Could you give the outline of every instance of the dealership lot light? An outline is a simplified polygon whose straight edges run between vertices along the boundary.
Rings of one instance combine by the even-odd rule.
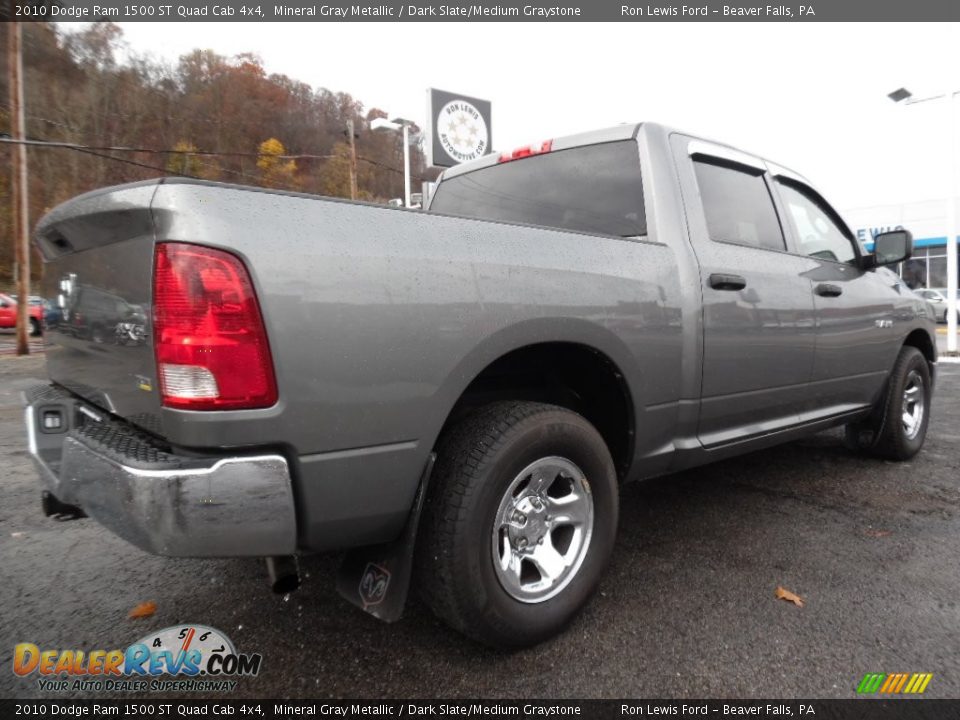
[[[370,126],[373,131],[402,131],[402,136],[404,163],[404,207],[408,208],[411,207],[411,174],[410,170],[409,133],[409,129],[413,122],[399,117],[390,121],[383,118],[377,118],[372,121]]]
[[[958,280],[957,243],[960,232],[957,225],[957,180],[958,176],[957,161],[957,144],[956,140],[957,126],[956,98],[960,90],[953,90],[937,95],[919,99],[915,99],[910,91],[905,88],[900,88],[887,95],[892,101],[909,105],[936,100],[946,99],[947,126],[949,135],[948,148],[951,169],[947,197],[947,230],[946,235],[947,277],[947,350],[949,354],[957,354],[957,300]]]

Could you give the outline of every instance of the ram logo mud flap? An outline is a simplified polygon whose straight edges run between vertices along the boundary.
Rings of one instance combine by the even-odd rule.
[[[347,553],[338,571],[337,590],[348,601],[381,620],[393,623],[402,617],[411,579],[415,541],[421,512],[436,454],[431,454],[422,475],[416,496],[405,526],[399,538],[393,542],[353,549]]]
[[[360,581],[358,591],[365,611],[369,611],[371,606],[380,604],[386,595],[389,586],[391,574],[388,570],[372,562],[367,564]]]

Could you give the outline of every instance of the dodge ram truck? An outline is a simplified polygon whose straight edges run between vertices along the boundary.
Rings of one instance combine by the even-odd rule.
[[[843,425],[851,449],[905,461],[920,450],[927,432],[937,359],[934,317],[891,268],[910,257],[913,239],[903,230],[881,234],[868,254],[835,210],[804,176],[758,156],[648,122],[547,141],[447,169],[423,212],[300,194],[170,178],[99,190],[61,204],[40,221],[34,238],[45,260],[46,297],[57,297],[64,320],[51,330],[46,359],[50,382],[26,393],[26,425],[48,515],[92,518],[145,551],[168,556],[263,556],[276,590],[295,589],[299,554],[347,550],[336,584],[345,597],[381,619],[396,620],[412,586],[438,616],[463,633],[495,646],[529,646],[560,631],[596,590],[615,544],[620,483],[676,472]],[[101,298],[100,333],[71,332],[84,298]]]

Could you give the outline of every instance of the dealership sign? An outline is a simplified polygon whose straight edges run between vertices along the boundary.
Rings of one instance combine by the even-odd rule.
[[[479,158],[492,152],[492,142],[491,105],[489,101],[435,89],[428,89],[427,162],[429,166],[450,167]]]
[[[852,209],[841,213],[860,242],[872,247],[873,240],[879,233],[906,228],[913,234],[915,247],[934,246],[945,246],[948,233],[948,209],[946,201],[938,199]]]

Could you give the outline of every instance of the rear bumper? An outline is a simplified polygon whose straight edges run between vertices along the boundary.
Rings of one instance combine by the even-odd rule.
[[[264,556],[292,554],[297,550],[295,506],[288,462],[279,454],[267,454],[194,457],[178,454],[139,430],[90,407],[55,386],[39,386],[26,393],[26,419],[29,447],[45,488],[63,502],[81,507],[85,513],[124,539],[145,550],[159,555],[194,557]],[[45,427],[44,419],[59,413],[63,424],[58,428]]]

